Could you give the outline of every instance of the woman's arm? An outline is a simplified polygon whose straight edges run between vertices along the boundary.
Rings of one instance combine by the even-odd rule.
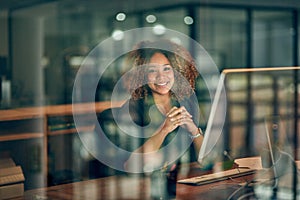
[[[198,127],[196,125],[193,120],[193,116],[188,112],[184,106],[178,108],[175,107],[171,109],[175,109],[169,114],[169,117],[177,117],[174,119],[178,120],[178,126],[182,126],[181,127],[186,129],[191,135],[192,139],[193,137],[193,142],[196,152],[199,153],[203,140],[203,135],[202,130]],[[194,137],[197,136],[199,137]]]
[[[161,162],[163,158],[164,155],[160,155],[163,154],[157,150],[159,150],[168,134],[175,130],[178,127],[170,117],[167,117],[162,124],[152,135],[145,143],[133,152],[132,151],[131,155],[127,161],[126,161],[124,166],[126,170],[133,171],[139,171],[141,170],[150,163],[154,166],[158,166],[162,164]]]
[[[164,155],[159,155],[160,153],[158,151],[162,145],[167,135],[173,131],[180,126],[188,131],[192,135],[196,135],[200,132],[198,128],[194,123],[192,118],[193,116],[186,111],[185,107],[173,107],[166,115],[165,121],[163,123],[157,131],[140,147],[133,152],[130,157],[125,164],[126,169],[127,168],[135,165],[142,159],[143,165],[147,165],[148,162],[156,162]],[[193,139],[193,143],[197,153],[199,151],[202,143],[203,137],[201,134],[200,136]],[[143,154],[142,158],[137,155]]]

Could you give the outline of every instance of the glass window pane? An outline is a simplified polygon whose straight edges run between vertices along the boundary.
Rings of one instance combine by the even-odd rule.
[[[199,31],[197,36],[199,39],[200,43],[211,55],[217,65],[220,68],[244,67],[246,64],[246,22],[246,14],[244,10],[221,9],[209,8],[201,8],[197,11],[199,11],[200,24]]]
[[[293,56],[292,47],[292,12],[258,11],[253,12],[253,51],[252,49],[253,57],[253,65],[256,67],[260,67],[264,66],[268,67],[273,66],[288,66],[292,65],[292,54]]]

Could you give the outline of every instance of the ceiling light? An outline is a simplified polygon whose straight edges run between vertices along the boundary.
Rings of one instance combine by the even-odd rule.
[[[116,15],[116,20],[119,21],[124,21],[126,18],[126,14],[121,12]]]
[[[153,23],[156,22],[156,16],[154,15],[149,15],[146,17],[146,21],[149,23]]]
[[[194,24],[193,23],[194,21],[192,17],[188,16],[187,16],[185,17],[184,18],[184,23],[188,25]]]

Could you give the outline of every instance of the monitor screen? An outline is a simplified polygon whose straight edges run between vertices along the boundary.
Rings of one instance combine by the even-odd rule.
[[[294,142],[296,132],[294,124],[297,122],[298,109],[298,84],[300,76],[300,67],[277,67],[273,68],[230,69],[223,70],[216,90],[205,132],[204,140],[199,153],[198,161],[203,164],[209,163],[217,160],[217,158],[224,159],[224,152],[228,152],[231,158],[236,158],[261,155],[263,151],[268,143],[267,132],[267,125],[270,119],[280,119],[281,129],[280,134],[284,134],[286,137],[285,145],[291,146],[298,143]],[[273,130],[272,134],[277,133]]]

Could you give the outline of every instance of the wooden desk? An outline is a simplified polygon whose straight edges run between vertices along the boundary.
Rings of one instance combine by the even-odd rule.
[[[143,178],[135,176],[113,176],[111,177],[103,178],[72,183],[71,184],[67,184],[32,190],[26,191],[23,197],[18,198],[16,199],[23,200],[47,199],[64,200],[71,200],[80,199],[84,200],[105,199],[105,200],[110,199],[133,199],[150,199],[150,178]]]
[[[141,200],[151,199],[151,182],[149,177],[125,176],[114,176],[110,177],[91,180],[78,182],[67,184],[32,190],[25,191],[24,197],[16,198],[19,200],[51,199],[69,200],[80,199],[84,200],[105,199],[116,199],[120,200],[125,199],[143,199]],[[206,200],[204,199],[211,200],[225,199],[232,194],[235,190],[239,188],[238,184],[245,181],[244,178],[240,178],[199,186],[194,186],[182,184],[177,184],[176,199],[185,200],[197,199]]]
[[[137,175],[130,175],[128,176],[114,176],[85,181],[78,182],[33,190],[26,191],[23,197],[18,198],[18,200],[50,199],[72,200],[75,199],[89,200],[100,199],[119,199],[117,200],[128,199],[132,200],[139,199],[153,199],[151,196],[151,181],[150,177],[141,177]],[[205,200],[205,199],[212,200],[225,199],[232,194],[235,190],[239,188],[239,184],[251,179],[251,176],[246,176],[200,186],[194,186],[183,184],[176,184],[176,200],[185,200],[198,199]]]

